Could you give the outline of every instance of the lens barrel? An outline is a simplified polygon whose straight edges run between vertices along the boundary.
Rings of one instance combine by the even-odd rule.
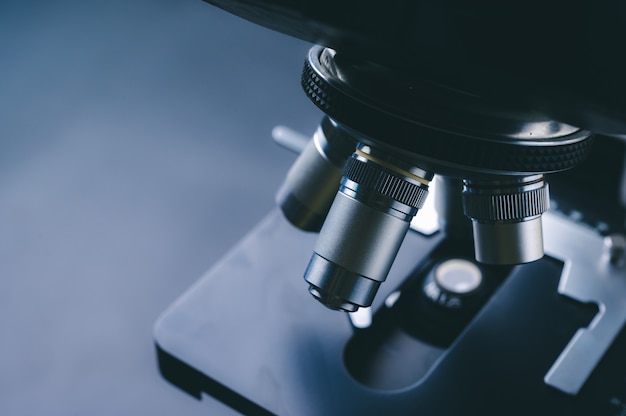
[[[312,257],[305,273],[305,279],[310,285],[309,290],[314,297],[330,308],[351,312],[370,305],[381,282],[385,280],[408,229],[412,218],[422,206],[428,193],[428,184],[434,175],[419,168],[407,164],[365,145],[360,144],[345,165],[340,187],[321,231]]]
[[[338,189],[342,175],[342,167],[355,148],[357,142],[328,117],[324,117],[319,127],[312,138],[296,160],[289,171],[276,196],[276,200],[287,220],[297,227],[305,231],[319,232],[323,224]]]
[[[508,265],[526,263],[540,259],[544,253],[541,215],[549,208],[549,191],[548,184],[544,182],[543,175],[536,175],[526,178],[475,182],[465,181],[463,193],[464,213],[472,219],[476,260],[482,263]]]

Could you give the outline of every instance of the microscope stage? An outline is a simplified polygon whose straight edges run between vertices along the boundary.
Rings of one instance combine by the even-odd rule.
[[[276,208],[228,255],[164,313],[156,324],[155,339],[161,372],[169,381],[198,398],[206,392],[245,414],[314,415],[357,414],[361,415],[556,414],[581,415],[617,415],[626,410],[626,331],[619,333],[577,394],[568,394],[546,384],[544,378],[577,331],[591,323],[598,309],[567,298],[557,292],[566,262],[548,257],[526,265],[516,266],[461,334],[447,346],[432,346],[402,332],[400,324],[390,323],[401,335],[387,345],[358,345],[369,329],[356,329],[344,312],[329,311],[311,297],[301,276],[314,245],[316,235],[295,230]],[[374,322],[391,307],[385,302],[415,270],[444,240],[440,233],[427,237],[411,231],[407,236],[387,280],[381,287],[372,307]],[[361,350],[363,357],[373,350],[385,358],[368,381],[355,376],[351,355]],[[398,377],[394,386],[377,383],[376,377],[391,379],[399,372],[416,375],[413,379]],[[545,225],[548,234],[552,223],[575,228],[580,226],[556,218]],[[395,362],[395,367],[384,368],[384,362]]]

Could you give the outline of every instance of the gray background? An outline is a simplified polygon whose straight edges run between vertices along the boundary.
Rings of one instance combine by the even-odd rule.
[[[58,1],[13,0],[0,2],[0,335],[0,415],[57,415],[230,414],[234,412],[209,399],[199,402],[165,382],[158,374],[151,332],[156,318],[272,208],[274,193],[295,156],[271,143],[271,127],[282,123],[310,135],[321,116],[300,91],[299,74],[308,45],[235,18],[198,0]]]

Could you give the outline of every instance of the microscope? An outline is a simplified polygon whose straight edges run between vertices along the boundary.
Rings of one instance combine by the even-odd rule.
[[[626,34],[626,7],[608,0],[567,4],[554,1],[519,4],[457,1],[361,1],[205,0],[255,23],[316,44],[305,57],[301,85],[307,98],[321,110],[319,129],[306,143],[284,129],[274,135],[299,155],[276,195],[277,206],[246,238],[159,318],[154,331],[160,372],[166,379],[197,398],[207,393],[246,415],[453,415],[548,414],[625,416],[626,412],[626,98],[626,64],[620,55]],[[434,212],[436,219],[420,219],[425,211]]]

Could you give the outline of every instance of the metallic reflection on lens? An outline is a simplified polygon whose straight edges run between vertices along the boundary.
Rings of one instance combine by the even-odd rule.
[[[312,257],[305,273],[305,279],[310,285],[310,293],[329,308],[352,312],[361,307],[370,306],[380,284],[385,280],[410,224],[412,218],[422,206],[428,193],[428,184],[434,175],[417,167],[407,164],[367,146],[360,144],[344,168],[341,185],[321,231]]]
[[[295,226],[303,230],[316,232],[320,230],[337,191],[342,174],[341,170],[346,160],[354,150],[357,142],[326,116],[314,135],[291,168],[276,197],[277,203],[281,208],[286,218]]]
[[[549,208],[549,194],[548,185],[544,181],[542,174],[522,178],[476,182],[466,180],[463,192],[463,201],[465,214],[472,219],[476,261],[489,264],[516,264],[532,262],[543,257],[543,240],[541,215]]]

